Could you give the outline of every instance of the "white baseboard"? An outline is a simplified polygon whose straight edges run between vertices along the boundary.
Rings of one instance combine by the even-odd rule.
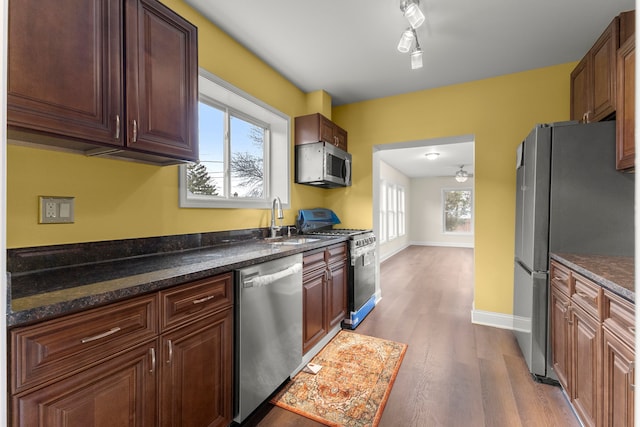
[[[481,310],[477,310],[474,308],[471,312],[471,317],[472,323],[477,324],[495,327],[497,328],[513,330],[514,328],[514,316],[501,313],[483,311]]]
[[[420,241],[411,241],[409,245],[422,246],[428,246],[451,247],[457,247],[470,248],[474,248],[474,242],[442,242]]]
[[[395,250],[388,253],[382,254],[380,256],[380,261],[381,263],[392,257],[402,251],[409,247],[410,245],[408,242],[407,244]]]

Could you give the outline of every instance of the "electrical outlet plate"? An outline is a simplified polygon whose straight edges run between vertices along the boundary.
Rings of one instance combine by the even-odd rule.
[[[74,197],[44,196],[39,196],[39,223],[43,224],[52,223],[74,223]]]

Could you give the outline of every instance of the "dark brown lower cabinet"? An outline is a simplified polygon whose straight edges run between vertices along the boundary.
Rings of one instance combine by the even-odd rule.
[[[55,427],[106,426],[120,427],[131,426],[156,426],[156,378],[155,369],[157,368],[156,345],[155,341],[135,348],[77,374],[30,392],[24,393],[13,397],[12,418],[12,425],[23,427]]]
[[[199,280],[152,294],[11,330],[11,426],[16,427],[153,427],[164,426],[227,427],[232,419],[233,323],[233,302],[232,277],[230,273]]]
[[[550,326],[552,357],[555,372],[583,426],[634,427],[635,304],[611,292],[565,266],[551,261]]]
[[[569,308],[570,304],[569,297],[559,290],[552,282],[551,291],[550,311],[551,321],[551,344],[554,351],[552,353],[552,362],[555,372],[562,387],[566,390],[570,390],[570,379],[571,379],[569,367],[570,347],[570,321],[569,317],[570,313]]]
[[[603,333],[604,396],[603,421],[603,426],[634,426],[634,364],[635,354],[632,348],[625,343],[605,327]]]
[[[347,290],[348,270],[346,254],[346,243],[342,243],[306,253],[303,260],[303,354],[307,353],[311,348],[319,342],[337,325],[346,317],[347,305]]]
[[[220,313],[162,335],[161,340],[162,357],[160,362],[161,426],[188,426],[227,427],[232,416],[230,403],[232,399],[232,330],[233,312],[230,308]]]
[[[573,350],[571,356],[571,364],[573,368],[572,385],[570,395],[575,409],[585,426],[599,426],[598,418],[600,410],[599,405],[601,398],[600,376],[602,371],[599,367],[599,354],[601,338],[601,324],[593,318],[578,306],[573,304],[572,310]]]

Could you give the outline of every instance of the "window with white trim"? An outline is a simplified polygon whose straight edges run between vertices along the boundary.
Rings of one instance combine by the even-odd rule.
[[[395,239],[397,236],[397,192],[396,185],[388,185],[387,190],[387,208],[388,230],[388,239],[391,240]]]
[[[405,212],[406,208],[405,201],[405,188],[399,185],[397,187],[397,216],[398,232],[398,236],[404,236],[406,233],[406,216]]]
[[[201,69],[199,79],[199,163],[180,166],[180,207],[213,208],[270,208],[273,197],[278,196],[285,206],[289,204],[290,192],[290,152],[289,117],[209,73]]]
[[[473,196],[471,188],[458,188],[456,189],[442,189],[443,223],[443,232],[455,234],[468,234],[473,233]]]
[[[380,181],[379,231],[380,235],[378,240],[382,243],[406,234],[406,211],[405,188],[397,184],[388,183],[384,180]]]
[[[385,180],[381,180],[380,185],[380,202],[379,206],[380,210],[380,216],[379,220],[380,222],[379,226],[380,230],[380,236],[378,236],[381,243],[386,242],[387,238],[387,184]]]

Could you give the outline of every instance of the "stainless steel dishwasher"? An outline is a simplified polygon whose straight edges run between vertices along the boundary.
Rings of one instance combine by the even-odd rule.
[[[277,389],[302,363],[302,253],[238,270],[236,276],[235,370],[234,374],[235,390],[235,421],[240,423]]]

